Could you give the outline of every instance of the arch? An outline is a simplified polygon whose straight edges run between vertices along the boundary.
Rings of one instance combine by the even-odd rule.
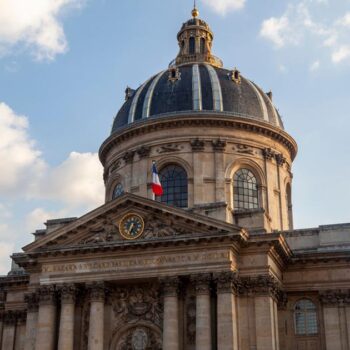
[[[117,349],[118,343],[122,337],[134,329],[141,327],[146,329],[153,333],[156,337],[161,343],[162,338],[161,331],[158,326],[157,326],[152,323],[145,321],[140,321],[135,324],[127,324],[117,328],[112,332],[112,337],[110,341],[109,348],[109,350],[120,350],[118,349]]]
[[[195,54],[195,37],[190,37],[189,40],[189,54]]]
[[[306,298],[304,298],[297,301],[294,306],[294,320],[295,334],[299,336],[310,336],[317,335],[318,333],[317,307],[313,301]]]
[[[157,196],[157,200],[163,203],[177,207],[184,208],[188,207],[188,175],[185,169],[181,165],[174,163],[170,163],[159,169],[159,176],[163,189],[163,195],[158,197]]]
[[[125,190],[123,178],[119,173],[115,173],[117,174],[113,174],[109,180],[108,178],[108,183],[106,187],[106,199],[110,201],[116,198],[116,197],[113,196],[114,192],[115,189],[118,184],[121,184],[123,188],[123,192],[124,194]]]
[[[166,155],[166,157],[163,157],[157,160],[156,161],[158,171],[167,165],[172,163],[177,164],[181,166],[186,170],[188,177],[189,181],[192,181],[194,175],[192,166],[184,159],[178,156],[174,155]],[[152,180],[152,174],[150,170],[149,177],[149,182],[153,181]],[[151,170],[151,167],[148,168]]]

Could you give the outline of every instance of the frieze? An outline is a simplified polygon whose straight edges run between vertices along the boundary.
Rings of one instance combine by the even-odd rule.
[[[43,265],[42,272],[46,274],[65,274],[88,273],[106,273],[119,272],[124,269],[151,268],[158,268],[162,266],[172,266],[177,265],[184,266],[187,264],[200,264],[214,262],[230,262],[231,257],[229,251],[218,251],[214,252],[182,253],[156,256],[156,255],[141,257],[124,258],[86,262],[64,263],[57,264]]]

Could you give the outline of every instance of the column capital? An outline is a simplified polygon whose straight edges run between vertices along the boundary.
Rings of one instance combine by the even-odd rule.
[[[226,272],[223,272],[214,274],[214,280],[216,281],[217,287],[217,292],[220,293],[236,293],[238,288],[238,278],[236,272],[230,271]]]
[[[191,282],[193,282],[195,287],[196,293],[198,295],[204,294],[205,295],[210,294],[210,284],[212,280],[211,274],[207,273],[209,274],[199,274],[191,275],[190,278]]]
[[[76,295],[77,290],[75,285],[73,284],[64,284],[60,286],[58,286],[58,291],[60,295],[61,299],[61,302],[69,304],[70,303],[74,304],[75,303]]]
[[[51,285],[50,285],[41,286],[38,291],[39,300],[39,304],[42,305],[46,305],[55,304],[56,300],[56,293],[55,286]]]
[[[35,312],[38,310],[39,304],[39,297],[37,292],[31,292],[33,293],[28,293],[24,295],[24,299],[27,304],[27,308],[28,312]]]
[[[225,151],[227,145],[227,141],[219,139],[215,140],[212,141],[212,146],[214,151],[222,152]]]
[[[87,287],[89,294],[90,301],[103,301],[105,300],[106,292],[106,288],[105,283],[101,282],[98,282],[94,283],[87,285]]]
[[[179,284],[180,282],[178,277],[177,276],[175,277],[170,277],[162,278],[161,281],[163,293],[165,297],[173,296],[177,296],[179,291]]]
[[[324,306],[334,307],[341,306],[350,305],[350,291],[348,290],[328,290],[326,291],[320,292],[319,299]]]

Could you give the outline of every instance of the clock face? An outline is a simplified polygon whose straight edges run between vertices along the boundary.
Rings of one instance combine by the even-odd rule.
[[[119,224],[119,230],[122,236],[127,239],[131,240],[136,239],[142,235],[144,228],[144,223],[143,219],[140,215],[131,213],[126,215],[122,218],[122,219]]]

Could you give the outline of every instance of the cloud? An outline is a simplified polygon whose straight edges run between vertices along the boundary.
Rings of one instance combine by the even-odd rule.
[[[84,0],[0,0],[0,54],[10,54],[12,50],[20,45],[27,49],[29,49],[36,59],[41,60],[50,60],[54,59],[56,55],[66,52],[68,46],[63,27],[59,18],[63,11],[74,8],[79,8],[84,4]]]
[[[319,70],[320,66],[321,65],[319,60],[318,60],[316,61],[315,61],[311,64],[310,69],[310,71],[314,72],[318,70]]]
[[[260,30],[260,36],[269,41],[278,49],[289,46],[301,46],[309,42],[315,44],[319,47],[327,48],[330,52],[331,61],[336,64],[350,58],[350,12],[343,15],[338,15],[335,19],[330,19],[325,16],[318,19],[314,16],[313,11],[316,6],[329,4],[323,0],[302,0],[295,4],[289,4],[283,14],[278,17],[271,17],[263,21]]]
[[[31,139],[28,133],[28,119],[24,116],[18,115],[8,106],[4,103],[0,103],[0,157],[1,161],[0,184],[0,193],[7,193],[20,192],[23,194],[27,193],[30,186],[30,178],[36,178],[42,174],[45,170],[46,166],[45,162],[41,159],[41,152],[37,149],[35,141]]]
[[[243,8],[245,4],[246,0],[202,0],[204,4],[208,6],[214,11],[219,14],[224,15],[229,12],[239,10]]]
[[[6,103],[0,103],[0,157],[1,161],[0,184],[0,194],[18,198],[45,199],[59,202],[70,208],[82,207],[87,208],[92,208],[103,203],[104,195],[103,170],[96,153],[83,153],[73,152],[69,154],[68,158],[56,167],[50,167],[45,160],[43,154],[38,148],[35,141],[29,136],[29,126],[28,117],[16,114]],[[0,214],[2,209],[0,205]]]

